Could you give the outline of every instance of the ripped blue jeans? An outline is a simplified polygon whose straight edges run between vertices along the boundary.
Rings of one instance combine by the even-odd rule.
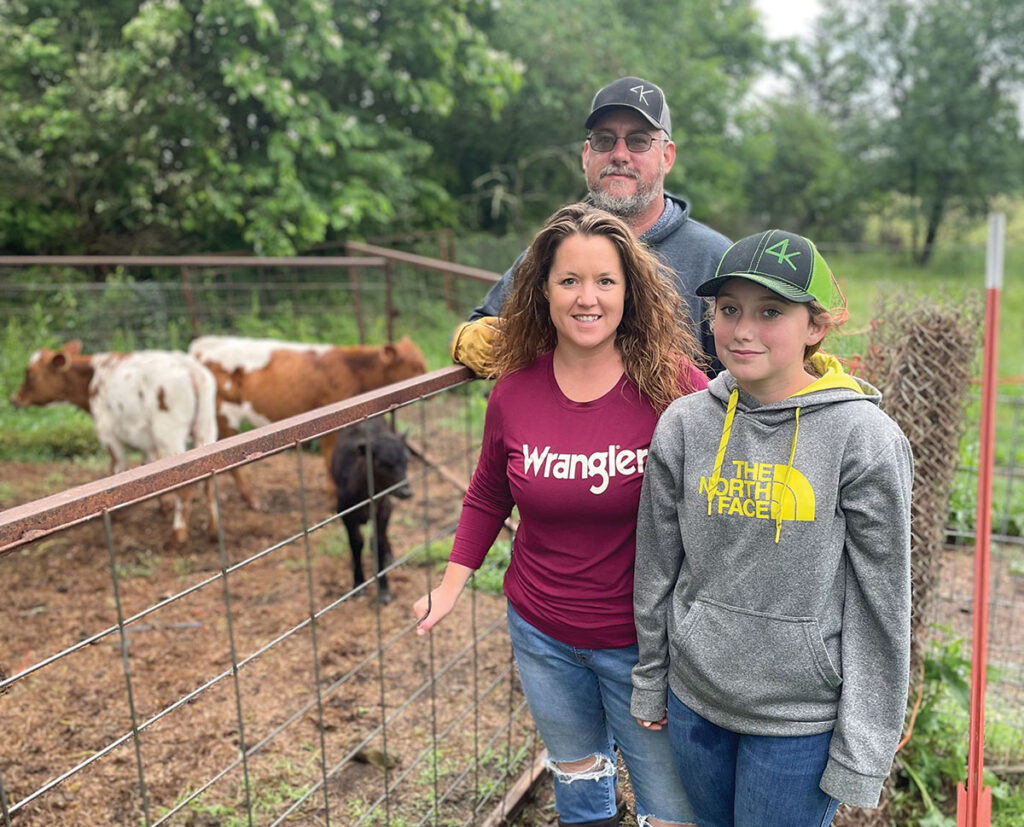
[[[558,642],[529,624],[509,604],[508,627],[519,674],[529,708],[546,747],[554,781],[555,805],[561,821],[568,824],[605,820],[616,814],[617,768],[615,746],[620,750],[630,778],[639,825],[645,825],[650,816],[673,824],[693,824],[692,811],[676,772],[667,730],[653,731],[641,727],[629,711],[632,690],[631,671],[638,658],[637,646],[608,649],[581,649]],[[560,770],[557,764],[581,761],[593,756],[595,760],[591,769],[571,773]]]

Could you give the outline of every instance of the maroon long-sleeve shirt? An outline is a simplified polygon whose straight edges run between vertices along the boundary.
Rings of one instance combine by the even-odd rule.
[[[614,648],[636,643],[633,615],[633,571],[636,519],[644,465],[658,415],[625,374],[611,391],[593,402],[576,403],[564,396],[554,379],[552,353],[546,353],[531,366],[497,381],[488,402],[481,456],[464,502],[450,561],[478,569],[513,507],[518,505],[520,522],[504,584],[505,594],[519,614],[538,629],[564,643],[585,648]],[[693,367],[687,375],[691,388],[705,388],[707,379]]]

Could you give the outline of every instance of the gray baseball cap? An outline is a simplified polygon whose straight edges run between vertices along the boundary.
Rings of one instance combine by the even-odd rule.
[[[662,89],[653,83],[637,77],[625,77],[616,80],[599,90],[593,98],[591,111],[585,123],[586,129],[591,129],[593,125],[604,113],[616,109],[629,109],[638,112],[654,127],[663,130],[671,139],[671,120],[668,106]]]

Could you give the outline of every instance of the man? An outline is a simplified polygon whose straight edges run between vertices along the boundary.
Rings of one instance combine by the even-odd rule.
[[[674,274],[677,291],[686,302],[701,345],[709,360],[708,371],[712,375],[722,367],[715,356],[713,338],[704,317],[704,302],[695,295],[695,287],[713,274],[730,241],[724,235],[689,217],[689,203],[664,191],[664,180],[675,161],[675,146],[671,139],[671,118],[664,94],[659,87],[639,77],[622,77],[596,92],[585,126],[590,131],[582,149],[582,162],[590,197],[593,204],[622,218]],[[500,327],[499,310],[511,287],[513,274],[525,255],[524,251],[452,336],[451,353],[454,360],[463,363],[482,376],[490,376],[490,344]]]

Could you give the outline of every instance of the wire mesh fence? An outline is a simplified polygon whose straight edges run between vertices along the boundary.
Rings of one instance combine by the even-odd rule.
[[[415,635],[410,603],[430,589],[462,499],[452,477],[467,477],[475,460],[481,406],[464,370],[451,368],[195,450],[9,510],[0,517],[0,571],[8,596],[0,605],[3,670],[0,692],[0,810],[4,824],[377,824],[478,823],[501,802],[509,786],[541,751],[512,668],[501,596],[472,591],[426,641]],[[353,584],[339,522],[328,494],[322,463],[309,452],[309,439],[352,422],[383,415],[394,417],[418,453],[407,474],[415,496],[398,504],[389,529],[396,559],[385,568],[396,599],[383,606],[374,581]],[[169,546],[158,500],[170,484],[213,475],[221,530],[216,542],[206,537],[198,514],[184,547]],[[223,471],[243,462],[261,492],[264,512],[249,510]],[[390,493],[371,490],[371,504]]]
[[[151,348],[183,348],[190,338],[205,333],[235,332],[251,335],[281,335],[346,343],[392,340],[402,333],[434,332],[464,316],[467,303],[471,307],[470,287],[449,273],[393,264],[380,256],[310,257],[299,259],[256,259],[208,257],[146,258],[92,257],[112,272],[95,281],[87,258],[39,259],[32,265],[17,257],[0,257],[0,327],[9,328],[12,322],[52,340],[81,339],[87,350]]]

